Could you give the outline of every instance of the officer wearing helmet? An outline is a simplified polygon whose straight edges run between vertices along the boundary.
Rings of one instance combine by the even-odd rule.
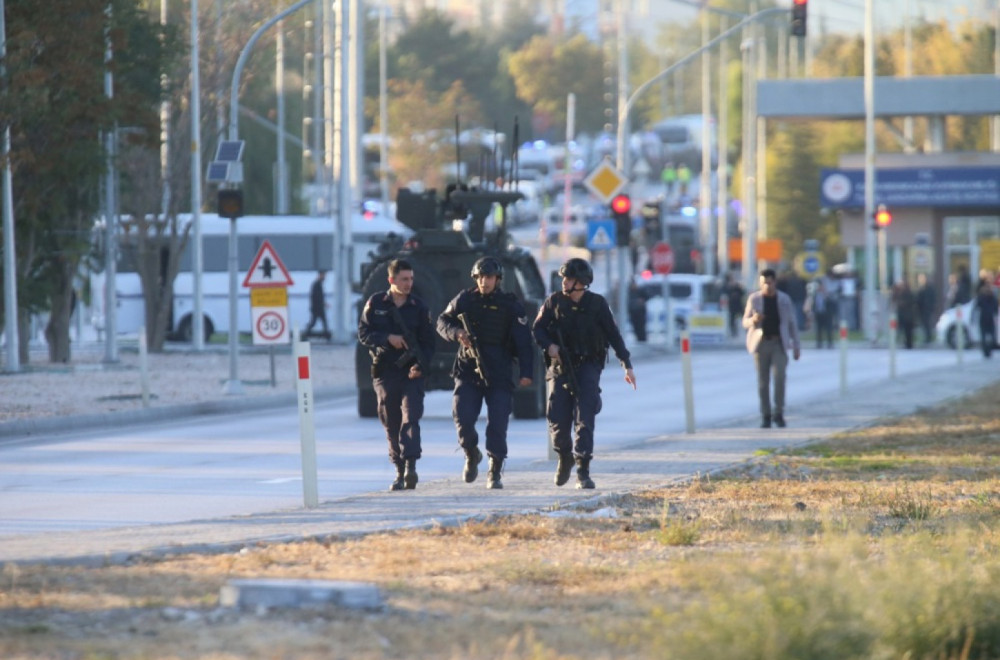
[[[501,290],[503,267],[497,258],[487,255],[476,261],[470,273],[477,285],[459,293],[438,317],[436,330],[445,340],[458,342],[459,346],[452,372],[455,382],[453,401],[453,416],[457,430],[459,444],[465,452],[464,481],[470,484],[476,480],[483,456],[478,444],[479,438],[475,425],[485,401],[487,409],[486,440],[485,446],[489,459],[488,489],[499,489],[503,487],[501,479],[503,465],[507,455],[506,435],[513,402],[515,358],[518,372],[517,385],[531,386],[534,354],[525,308],[515,295]]]
[[[551,443],[560,458],[554,481],[558,487],[568,482],[575,461],[579,488],[589,489],[596,487],[588,472],[593,454],[595,418],[601,407],[600,380],[610,345],[625,371],[624,380],[635,389],[636,379],[627,348],[607,302],[604,296],[588,291],[594,277],[591,266],[585,259],[571,258],[558,270],[562,279],[561,290],[550,295],[539,310],[532,329],[534,338],[543,351],[547,366],[547,379],[553,381],[546,412]]]

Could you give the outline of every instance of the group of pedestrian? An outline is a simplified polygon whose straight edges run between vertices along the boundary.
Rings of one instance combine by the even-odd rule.
[[[359,320],[359,339],[373,357],[372,376],[378,403],[378,416],[385,429],[390,459],[397,471],[389,490],[413,490],[419,481],[415,463],[421,456],[420,420],[423,414],[426,370],[434,351],[434,332],[459,345],[451,374],[455,382],[452,411],[459,442],[465,456],[463,479],[468,483],[476,482],[483,457],[475,424],[485,403],[487,410],[485,450],[490,460],[486,488],[501,489],[503,468],[508,453],[506,438],[515,387],[531,386],[535,353],[532,341],[541,349],[547,366],[546,379],[553,382],[546,409],[549,439],[559,458],[554,482],[558,487],[567,483],[576,464],[577,488],[594,489],[589,469],[593,455],[595,419],[601,408],[600,380],[610,346],[625,369],[625,381],[635,389],[636,379],[629,354],[605,297],[590,291],[594,273],[588,261],[574,257],[560,267],[561,290],[548,296],[530,327],[522,302],[512,293],[502,291],[503,267],[499,259],[489,256],[477,260],[470,273],[476,285],[457,294],[434,322],[425,303],[413,294],[414,267],[402,258],[391,261],[388,268],[389,290],[369,297]]]

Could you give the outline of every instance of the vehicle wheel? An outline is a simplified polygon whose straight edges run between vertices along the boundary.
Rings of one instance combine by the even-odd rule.
[[[377,408],[378,410],[377,398],[374,390],[363,389],[359,389],[357,400],[358,415],[362,418],[372,418],[377,417]]]
[[[193,318],[189,315],[183,318],[180,323],[177,330],[176,335],[180,341],[184,342],[191,343],[193,339]],[[207,344],[214,332],[214,327],[212,323],[207,317],[203,317],[203,325],[204,339]]]
[[[953,324],[948,329],[946,335],[946,341],[948,346],[953,349],[957,348],[956,326]],[[971,339],[967,328],[963,328],[963,348],[969,348],[971,345]]]

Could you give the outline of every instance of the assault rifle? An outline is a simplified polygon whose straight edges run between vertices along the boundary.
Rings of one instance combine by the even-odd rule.
[[[557,342],[556,344],[559,350],[559,371],[566,375],[567,381],[564,385],[572,396],[577,397],[580,392],[579,385],[575,368],[572,362],[571,356],[561,330],[558,325],[554,325],[554,331]]]
[[[489,383],[487,379],[485,365],[481,353],[478,341],[474,333],[471,331],[467,316],[463,313],[459,313],[457,317],[469,337],[471,344],[471,353],[474,359],[475,368],[475,372],[480,378],[485,387],[489,387]]]
[[[396,324],[400,326],[407,348],[403,354],[396,360],[395,366],[402,369],[407,367],[411,362],[415,361],[422,375],[425,376],[429,375],[429,371],[425,363],[425,358],[422,353],[419,343],[413,333],[404,322],[398,308],[394,305],[392,309],[392,316]]]

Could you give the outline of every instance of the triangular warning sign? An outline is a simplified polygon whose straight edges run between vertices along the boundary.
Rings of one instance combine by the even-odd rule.
[[[243,286],[248,288],[261,287],[292,286],[293,281],[284,265],[269,241],[265,240],[261,246],[249,269],[243,282]]]
[[[595,231],[590,242],[592,246],[597,247],[612,246],[614,242],[604,226],[598,226]]]

